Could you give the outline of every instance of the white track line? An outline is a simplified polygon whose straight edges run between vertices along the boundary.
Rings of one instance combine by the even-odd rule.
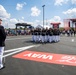
[[[21,39],[32,38],[30,37],[26,37],[22,38],[15,38],[5,39],[8,40],[14,40]]]
[[[15,51],[27,48],[25,47],[20,47],[22,48],[18,48],[7,50],[4,51],[5,53]]]
[[[12,53],[9,53],[3,56],[4,57],[6,57],[14,54],[25,50],[33,47],[37,47],[41,45],[32,45],[30,46],[25,47],[14,49],[8,50],[5,52],[10,52]],[[10,51],[14,51],[15,52],[13,52]],[[15,50],[16,50],[17,51],[15,51]]]

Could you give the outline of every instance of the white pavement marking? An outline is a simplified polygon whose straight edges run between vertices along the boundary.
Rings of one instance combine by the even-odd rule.
[[[21,39],[32,38],[30,37],[22,37],[24,38],[20,37],[22,38],[15,38],[5,39],[8,40],[14,40]]]
[[[37,47],[41,45],[32,45],[30,46],[20,48],[14,49],[13,49],[5,51],[6,52],[10,52],[12,53],[9,53],[3,56],[4,57],[6,57],[14,54],[25,50],[33,47]],[[13,52],[10,51],[14,51],[15,52]],[[16,50],[17,51],[15,51],[15,50]]]
[[[18,48],[7,50],[4,51],[5,53],[15,51],[27,48],[25,47],[20,47],[22,48]]]
[[[73,39],[70,41],[74,42],[76,40]]]
[[[70,42],[76,42],[75,39],[68,39],[64,40],[66,39],[62,40],[61,38],[61,41]]]

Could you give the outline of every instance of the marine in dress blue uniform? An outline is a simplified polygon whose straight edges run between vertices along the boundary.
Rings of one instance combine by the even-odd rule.
[[[1,24],[2,20],[0,18],[0,70],[4,68],[3,64],[2,60],[3,62],[3,56],[5,44],[6,34],[4,28]]]

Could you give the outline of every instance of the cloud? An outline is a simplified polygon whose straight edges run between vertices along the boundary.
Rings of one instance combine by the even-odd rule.
[[[53,4],[58,6],[59,5],[65,4],[70,0],[56,0],[55,1],[55,3]]]
[[[9,19],[7,19],[3,21],[2,20],[2,25],[6,28],[15,28],[15,24],[18,23],[18,20],[14,18],[12,19],[7,20]]]
[[[67,15],[68,18],[72,18],[76,17],[76,8],[71,8],[73,9],[68,9],[68,10],[63,12],[63,14]]]
[[[15,28],[16,27],[15,24],[18,23],[27,23],[33,25],[33,22],[25,22],[23,19],[19,19],[19,20],[15,18],[13,18],[9,20],[8,25],[9,28]],[[7,23],[6,22],[6,24],[7,24]]]
[[[11,18],[13,19],[9,19],[9,21],[7,20],[4,21],[3,24],[5,28],[13,28],[17,27],[14,25],[17,23],[25,23],[25,21],[21,19],[17,20],[16,18]],[[7,26],[8,23],[8,27]]]
[[[55,1],[54,5],[58,5],[57,6],[65,4],[69,2],[71,2],[71,4],[76,4],[76,0],[55,0]]]
[[[10,19],[10,23],[17,23],[19,21],[17,19],[13,18],[14,19]]]
[[[71,0],[72,2],[72,4],[76,4],[76,0]]]
[[[64,27],[63,22],[59,16],[55,16],[49,20],[47,20],[48,23],[51,27],[50,23],[54,23],[53,22],[55,23],[58,22],[62,23],[60,25],[60,27]]]
[[[21,18],[24,19],[24,17]]]
[[[50,22],[60,22],[61,20],[62,19],[58,16],[54,16],[54,17],[50,19]]]
[[[36,20],[33,22],[33,26],[36,27],[38,25],[42,25],[42,24],[40,20]]]
[[[18,23],[18,20],[14,18],[13,18],[9,20],[8,24],[8,28],[15,28],[15,24]]]
[[[51,27],[50,23],[55,22],[60,22],[61,23],[60,27],[61,27],[65,26],[63,24],[63,22],[59,16],[54,16],[54,17],[50,19],[44,20],[44,26],[47,27]],[[33,23],[34,28],[35,27],[39,25],[43,26],[43,21],[37,20],[36,19]],[[46,24],[46,22],[47,22],[47,23]]]
[[[28,22],[28,21],[25,23],[30,24],[33,26],[33,22]]]
[[[41,11],[35,6],[31,8],[32,14],[31,12],[31,16],[39,16]]]
[[[10,14],[8,13],[7,12],[3,6],[1,4],[0,7],[0,18],[5,19],[10,18]]]
[[[19,4],[21,3],[17,3],[16,10],[22,10],[23,6],[27,4],[25,2],[23,3]]]
[[[30,24],[35,27],[39,25],[43,26],[43,22],[44,21],[36,20],[32,22],[26,21],[26,22],[22,19],[19,19],[19,20],[15,18],[13,18],[9,20],[8,24],[8,28],[15,28],[16,27],[15,24],[18,23],[27,23]],[[47,20],[47,24],[48,23],[46,26],[46,19],[44,22],[45,22],[44,26],[49,28],[50,27],[51,27],[50,23],[53,22],[60,22],[61,23],[60,27],[63,27],[63,24],[60,17],[59,16],[55,16],[49,20]],[[7,28],[7,20],[4,25],[5,25],[5,28]]]

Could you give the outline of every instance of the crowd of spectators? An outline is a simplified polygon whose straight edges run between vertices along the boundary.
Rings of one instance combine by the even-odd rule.
[[[10,29],[5,29],[6,34],[7,36],[11,36],[24,35],[30,35],[30,29],[25,29],[27,30],[21,29],[17,29],[19,30],[13,29],[8,28]]]
[[[7,36],[11,36],[24,35],[30,35],[31,34],[31,30],[29,29],[16,29],[18,30],[14,29],[12,29],[8,28],[10,29],[5,29],[5,30]],[[60,34],[66,36],[64,35],[71,36],[75,36],[76,34],[76,30],[74,29],[67,29],[69,30],[62,29],[64,30],[60,30]]]
[[[72,28],[72,29],[65,30],[65,29],[61,31],[62,36],[63,35],[67,35],[68,37],[71,36],[71,37],[74,36],[75,38],[76,33],[76,29]]]

